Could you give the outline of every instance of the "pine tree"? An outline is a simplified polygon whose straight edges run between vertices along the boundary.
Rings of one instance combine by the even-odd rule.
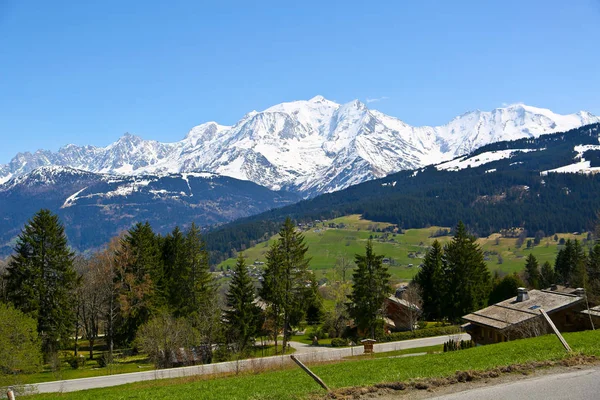
[[[462,316],[485,306],[490,292],[490,275],[484,260],[484,256],[474,237],[468,234],[464,224],[459,222],[453,240],[445,247],[443,261],[444,279],[449,288],[444,302],[445,310],[444,314],[452,321],[457,322]]]
[[[77,275],[73,267],[74,254],[69,249],[64,229],[57,216],[43,208],[30,219],[18,237],[13,256],[8,268],[7,285],[8,297],[15,307],[37,320],[37,328],[42,340],[43,353],[47,356],[57,351],[57,341],[70,339],[75,318],[74,309],[71,304],[77,282]]]
[[[287,217],[280,231],[278,240],[270,255],[265,272],[263,289],[261,295],[265,301],[270,302],[274,312],[280,312],[282,317],[282,326],[284,334],[282,345],[285,353],[285,350],[293,325],[299,323],[305,312],[306,290],[307,283],[311,283],[308,271],[310,260],[306,255],[308,248],[304,242],[304,236],[296,230],[294,224],[291,219]]]
[[[355,260],[356,268],[353,274],[353,279],[352,292],[348,298],[352,301],[349,305],[349,314],[354,320],[359,330],[364,332],[374,338],[376,334],[376,330],[378,323],[382,320],[383,308],[385,300],[390,294],[392,290],[389,283],[390,275],[387,268],[382,262],[384,255],[376,255],[373,251],[371,239],[366,244],[365,255],[355,254]]]
[[[423,304],[423,312],[427,318],[434,320],[438,320],[442,318],[442,302],[445,294],[442,265],[443,253],[441,244],[435,239],[431,248],[426,255],[422,267],[414,278],[414,282],[418,285]]]
[[[226,297],[226,304],[225,317],[229,339],[237,345],[240,353],[244,353],[251,340],[257,332],[257,326],[259,310],[254,303],[255,297],[255,291],[253,283],[248,273],[247,267],[242,253],[239,253],[237,261],[233,271],[233,276]]]
[[[536,289],[540,289],[540,276],[539,265],[537,259],[530,253],[526,260],[525,271],[525,275],[527,284],[529,288]]]
[[[540,280],[540,287],[544,289],[548,288],[552,285],[556,283],[556,275],[552,266],[547,260],[541,267]]]

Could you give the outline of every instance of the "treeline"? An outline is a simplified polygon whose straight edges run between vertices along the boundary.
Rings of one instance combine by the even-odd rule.
[[[209,255],[199,229],[194,225],[182,232],[178,227],[165,236],[157,235],[148,223],[138,223],[120,236],[114,238],[102,249],[86,257],[74,254],[69,248],[64,228],[57,216],[46,210],[41,210],[31,218],[19,236],[12,256],[3,270],[0,282],[0,313],[5,319],[4,324],[18,331],[35,325],[36,331],[3,348],[14,348],[15,353],[31,355],[22,360],[37,360],[33,364],[39,364],[42,354],[45,362],[56,362],[59,349],[75,347],[75,364],[80,354],[79,339],[89,340],[89,358],[94,359],[93,347],[103,333],[107,344],[107,352],[101,356],[104,363],[110,363],[116,348],[131,348],[145,352],[159,367],[168,367],[174,364],[219,361],[250,355],[259,335],[275,341],[276,352],[280,333],[282,337],[281,351],[285,352],[292,333],[302,323],[323,327],[314,329],[316,337],[323,328],[338,336],[345,332],[352,317],[364,334],[375,331],[375,326],[381,326],[383,300],[390,294],[389,275],[380,255],[374,255],[370,241],[364,255],[356,255],[357,268],[351,288],[344,282],[339,285],[335,309],[325,316],[323,301],[306,255],[308,250],[302,234],[289,217],[280,227],[278,240],[269,248],[260,284],[251,279],[243,254],[239,253],[231,281],[223,293],[209,267]],[[8,366],[0,360],[0,368],[12,373],[29,370],[22,365]]]
[[[473,153],[506,149],[538,149],[538,151],[516,153],[513,157],[493,162],[477,168],[467,168],[460,171],[439,171],[433,166],[414,171],[403,171],[378,180],[363,183],[338,192],[327,194],[231,223],[213,230],[206,235],[213,262],[219,262],[231,256],[233,249],[237,250],[263,240],[265,234],[275,234],[278,225],[289,215],[299,222],[329,219],[351,214],[361,214],[365,219],[395,224],[404,229],[434,226],[452,226],[460,219],[474,235],[485,236],[503,229],[519,227],[532,232],[543,231],[549,234],[587,230],[600,206],[600,176],[596,174],[549,174],[542,177],[539,172],[574,163],[574,145],[597,143],[600,130],[600,123],[559,134],[546,135],[539,138],[497,143],[486,146]],[[491,169],[497,169],[492,173],[485,173]],[[382,185],[394,181],[395,185]]]
[[[487,306],[516,296],[518,287],[527,287],[531,289],[547,289],[554,285],[559,284],[574,288],[584,288],[589,302],[593,304],[600,302],[600,243],[595,243],[586,254],[584,247],[578,240],[567,240],[558,253],[554,265],[548,262],[540,266],[536,258],[531,254],[527,257],[524,268],[520,273],[514,273],[502,277],[496,272],[492,278],[484,260],[484,255],[474,236],[468,234],[465,225],[460,222],[451,242],[443,246],[436,240],[424,258],[423,265],[413,280],[417,287],[422,300],[423,317],[429,320],[459,322],[462,316]]]

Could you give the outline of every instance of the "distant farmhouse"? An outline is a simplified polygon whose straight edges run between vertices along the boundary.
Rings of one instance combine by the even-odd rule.
[[[406,287],[401,287],[396,290],[395,294],[390,296],[385,300],[384,315],[384,328],[387,332],[396,331],[402,331],[411,330],[411,324],[413,329],[422,312],[422,311],[417,304],[411,303],[405,294],[407,289]]]
[[[520,287],[516,296],[462,317],[467,322],[461,327],[472,336],[476,344],[490,344],[549,333],[549,326],[540,313],[540,309],[544,310],[561,332],[577,331],[591,329],[590,317],[583,311],[587,312],[584,288],[569,288],[557,285],[545,290],[530,290]],[[595,316],[600,323],[600,309],[597,309]]]

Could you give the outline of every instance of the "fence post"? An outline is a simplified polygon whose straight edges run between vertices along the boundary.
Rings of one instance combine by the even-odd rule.
[[[15,396],[13,391],[12,389],[8,389],[7,394],[7,396],[8,400],[15,400]]]
[[[540,308],[540,312],[546,320],[551,327],[558,338],[566,350],[566,351],[570,353],[572,351],[569,345],[559,331],[553,322],[544,310]]]

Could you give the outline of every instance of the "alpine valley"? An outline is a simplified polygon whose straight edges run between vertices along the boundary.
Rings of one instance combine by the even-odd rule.
[[[586,207],[595,201],[583,188],[596,190],[597,175],[586,174],[565,183],[574,174],[557,172],[596,172],[600,118],[584,111],[563,116],[544,109],[517,104],[487,112],[475,111],[458,116],[444,126],[416,128],[355,101],[341,105],[318,96],[307,101],[285,102],[261,112],[250,112],[232,127],[210,122],[194,127],[183,140],[173,143],[150,141],[128,134],[106,147],[68,145],[55,152],[40,150],[34,153],[18,153],[7,165],[0,165],[0,255],[9,253],[23,224],[41,207],[57,212],[65,224],[72,247],[81,250],[95,248],[138,221],[148,221],[159,234],[194,222],[204,227],[213,226],[206,240],[217,258],[226,257],[232,249],[259,239],[270,233],[285,214],[299,219],[322,218],[348,213],[361,213],[374,220],[389,221],[409,228],[441,223],[451,227],[459,218],[482,232],[530,223],[542,225],[533,209],[534,204],[566,193]],[[580,228],[582,218],[570,215],[564,218],[553,218],[553,226],[543,226],[545,231]],[[499,217],[492,223],[482,216],[495,214]],[[548,212],[557,212],[553,207],[543,207]],[[214,228],[240,218],[238,222]]]

